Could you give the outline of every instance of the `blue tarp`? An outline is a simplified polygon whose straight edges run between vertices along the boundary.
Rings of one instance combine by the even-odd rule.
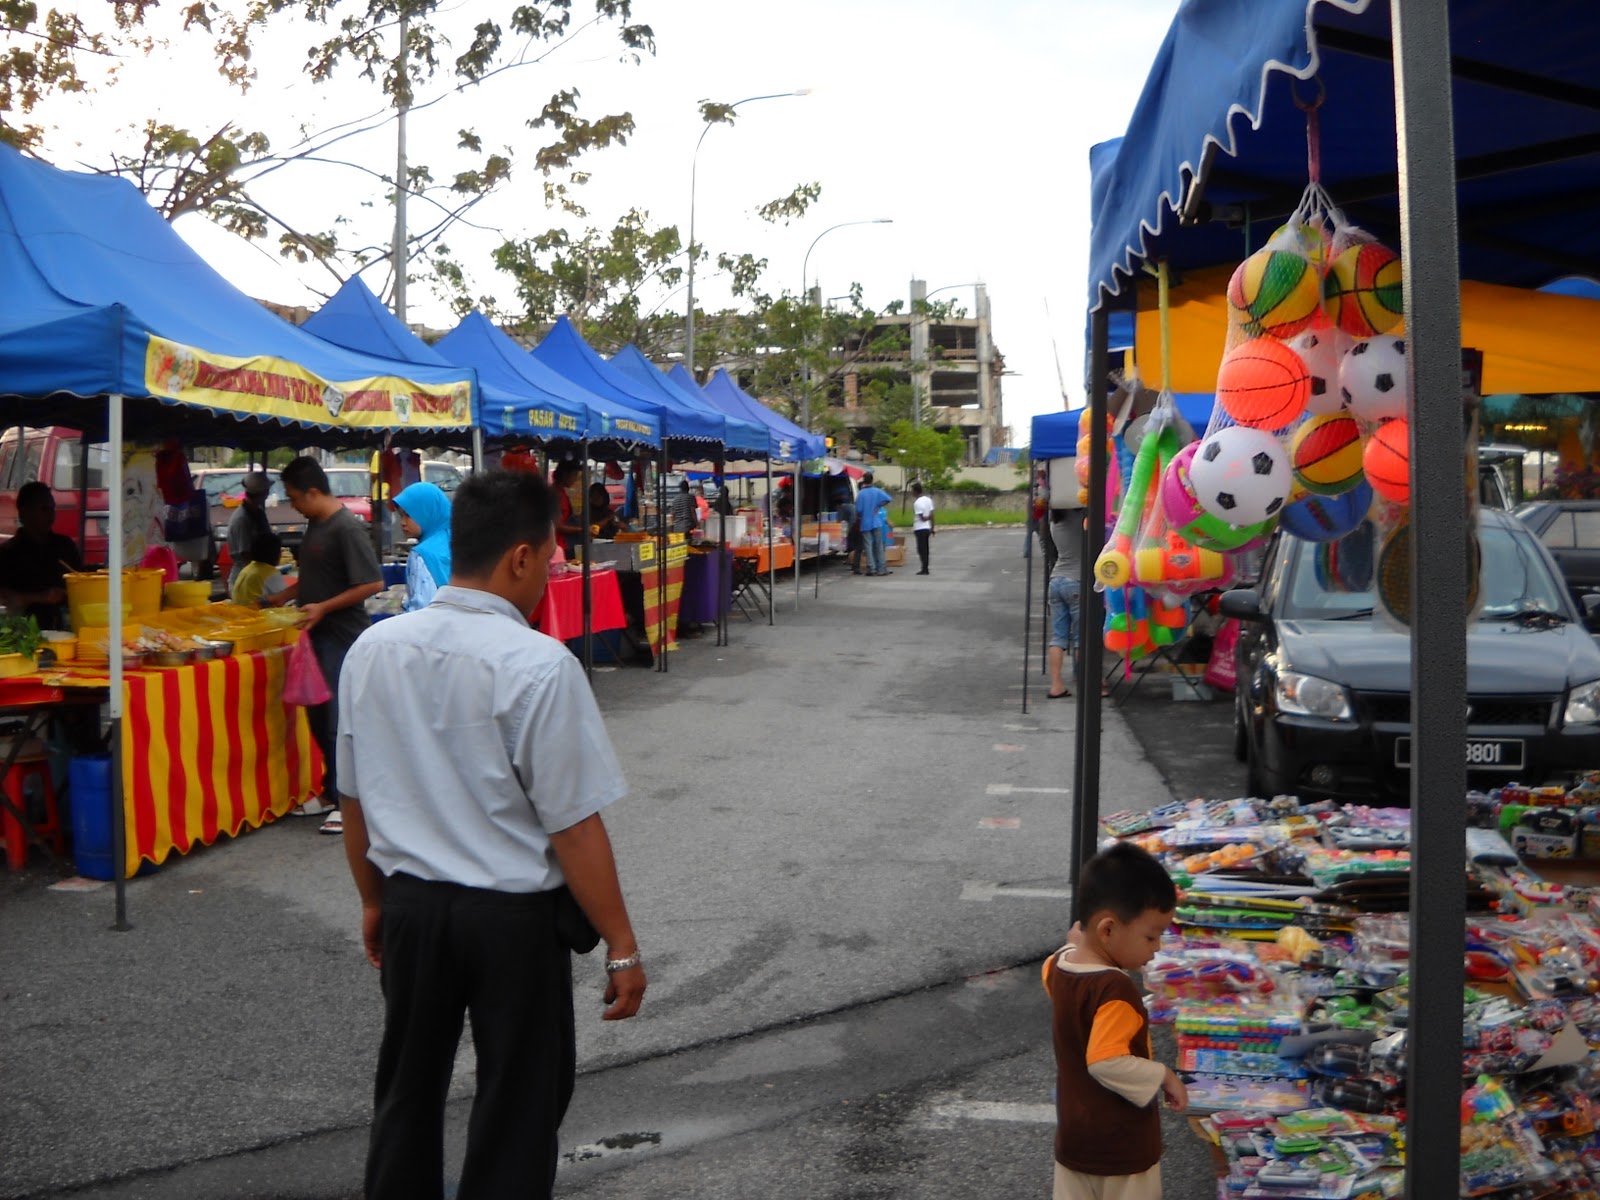
[[[766,427],[756,422],[719,412],[703,396],[697,388],[689,392],[660,370],[634,345],[630,344],[611,357],[610,364],[652,395],[660,395],[662,402],[677,406],[686,406],[723,420],[725,424],[725,445],[735,456],[765,458],[769,455],[772,439]]]
[[[562,315],[530,356],[587,390],[615,402],[658,415],[663,438],[670,442],[709,442],[723,444],[727,424],[720,415],[696,411],[687,406],[649,397],[644,388],[607,362],[585,342],[566,316]]]
[[[515,398],[515,403],[502,406],[483,404],[481,418],[485,438],[545,440],[562,439],[632,443],[660,447],[660,426],[655,416],[585,390],[541,363],[479,312],[473,311],[433,347],[450,361],[474,366],[482,377]]]
[[[724,369],[718,369],[701,389],[708,401],[717,409],[728,414],[742,416],[765,424],[774,433],[773,456],[787,461],[804,460],[821,457],[826,453],[826,444],[821,436],[806,432],[800,426],[776,413],[740,389]],[[674,367],[670,375],[682,385],[693,381],[681,364]]]
[[[395,430],[412,434],[463,432],[470,428],[474,374],[455,366],[404,363],[349,351],[297,328],[237,290],[202,260],[125,179],[60,171],[0,144],[0,394],[31,398],[63,393],[85,398],[117,393],[136,398],[156,398],[176,407],[172,416],[200,412],[293,425],[309,430]],[[89,411],[61,396],[49,415]],[[224,440],[251,436],[245,426],[224,429]],[[141,428],[141,416],[130,410],[130,426]]]
[[[1032,419],[1030,457],[1035,462],[1054,458],[1075,456],[1080,422],[1086,408],[1037,415]],[[1209,422],[1214,404],[1214,396],[1209,393],[1185,393],[1173,395],[1179,412],[1198,434],[1203,434]]]
[[[1093,309],[1125,287],[1140,259],[1166,257],[1176,270],[1239,260],[1265,240],[1296,204],[1307,179],[1306,118],[1295,102],[1327,95],[1320,109],[1322,184],[1351,219],[1388,244],[1398,246],[1394,81],[1390,53],[1389,4],[1357,0],[1184,0],[1156,59],[1123,139],[1091,151],[1093,210],[1088,304]],[[1532,5],[1493,0],[1451,0],[1449,11],[1455,70],[1453,93],[1462,278],[1534,288],[1561,276],[1600,276],[1600,224],[1593,219],[1592,198],[1600,188],[1600,107],[1595,101],[1600,55],[1592,0],[1544,0]],[[1202,193],[1208,217],[1230,217],[1235,227],[1215,221],[1180,228],[1176,217],[1189,178],[1201,169],[1208,142],[1219,146]],[[1295,80],[1316,73],[1317,83]]]

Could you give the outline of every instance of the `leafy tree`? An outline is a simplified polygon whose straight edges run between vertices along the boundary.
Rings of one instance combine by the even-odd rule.
[[[909,477],[926,477],[930,486],[938,491],[950,488],[953,470],[961,463],[965,450],[964,442],[957,432],[941,432],[926,425],[915,428],[909,420],[900,420],[890,427],[884,450],[886,457],[904,469]]]

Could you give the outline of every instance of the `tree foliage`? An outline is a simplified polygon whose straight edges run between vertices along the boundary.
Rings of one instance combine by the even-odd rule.
[[[908,420],[899,420],[890,427],[884,446],[884,455],[905,470],[909,478],[914,477],[926,478],[936,491],[950,488],[953,470],[962,462],[965,451],[964,439],[956,432],[941,432],[926,425],[916,427]]]

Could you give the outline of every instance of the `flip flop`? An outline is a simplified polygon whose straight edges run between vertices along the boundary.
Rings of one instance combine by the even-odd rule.
[[[1068,689],[1060,693],[1047,692],[1047,699],[1069,698],[1072,694],[1071,690]]]

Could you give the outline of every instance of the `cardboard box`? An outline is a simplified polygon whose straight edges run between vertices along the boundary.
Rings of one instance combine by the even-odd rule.
[[[905,561],[905,548],[902,543],[886,548],[885,555],[885,563],[889,566],[903,565]]]

